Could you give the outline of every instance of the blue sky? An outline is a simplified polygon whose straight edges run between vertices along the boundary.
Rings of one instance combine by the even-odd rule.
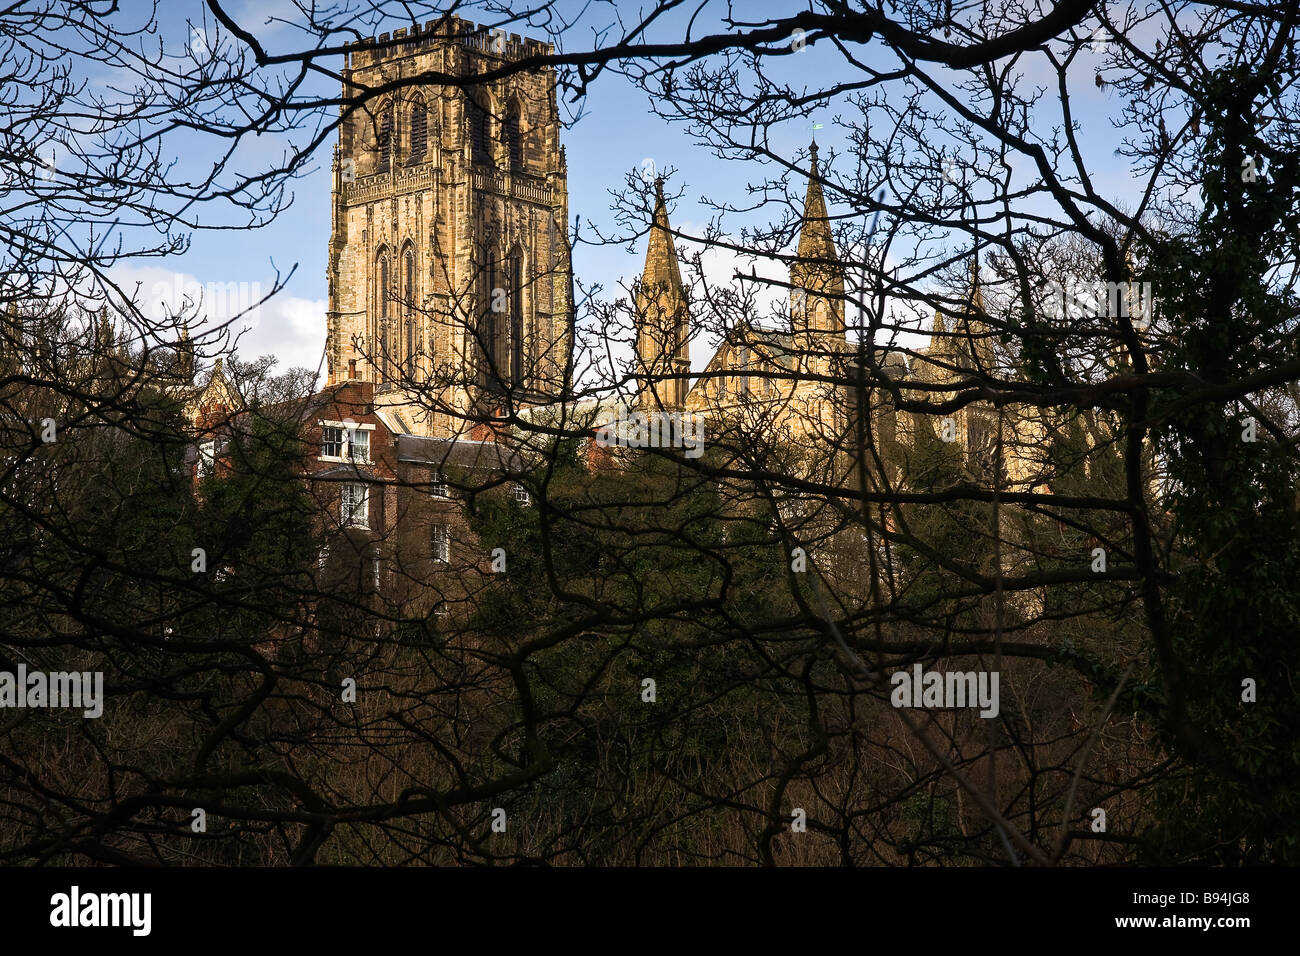
[[[188,253],[165,260],[141,260],[121,266],[115,274],[120,280],[139,282],[144,293],[191,283],[246,283],[249,289],[270,290],[277,269],[283,274],[296,267],[283,292],[260,309],[256,321],[239,343],[244,357],[267,353],[278,355],[282,366],[317,366],[324,340],[325,274],[330,205],[329,148],[318,151],[315,171],[292,185],[293,203],[276,221],[257,230],[195,232]],[[615,230],[609,192],[650,159],[659,168],[675,168],[687,191],[673,211],[674,226],[688,233],[698,230],[712,213],[700,198],[746,204],[745,182],[780,174],[778,170],[723,160],[688,137],[680,125],[667,123],[649,113],[647,96],[619,75],[606,74],[591,87],[582,118],[561,134],[568,156],[570,215]],[[1109,90],[1083,82],[1073,84],[1074,106],[1099,190],[1121,199],[1136,187],[1121,159],[1113,155],[1117,134],[1108,121],[1118,108]],[[601,282],[608,295],[619,294],[618,284],[640,271],[644,239],[635,248],[579,246],[575,254],[575,271],[585,282]],[[775,66],[779,74],[804,80],[810,88],[851,75],[833,52],[811,47]],[[294,16],[292,6],[284,1],[234,3],[230,8],[242,24],[259,27],[258,35],[271,51],[292,46],[292,31],[281,25],[263,25],[268,15]],[[167,2],[160,32],[165,47],[177,50],[194,40],[186,20],[202,21],[204,10],[200,0]],[[184,162],[211,162],[213,138],[186,131],[171,137],[164,144]],[[811,131],[809,120],[798,120],[771,131],[772,141],[790,158],[806,147]],[[824,125],[816,134],[825,154],[845,148],[843,134],[835,125],[836,108],[819,110],[811,119]],[[285,148],[286,142],[263,136],[245,145],[242,159],[253,166]],[[737,6],[753,19],[803,9],[806,4],[762,2]],[[735,260],[724,254],[709,259],[714,279],[728,274]],[[593,24],[613,17],[610,8],[597,6],[585,22]],[[707,347],[692,349],[697,369],[708,359]],[[1081,75],[1090,79],[1092,58],[1082,62]],[[570,48],[574,48],[590,34],[574,33]],[[626,19],[635,13],[624,4],[620,12]],[[873,51],[867,46],[862,55],[871,64]],[[374,32],[403,25],[395,20]],[[670,22],[662,28],[670,35],[675,25]]]

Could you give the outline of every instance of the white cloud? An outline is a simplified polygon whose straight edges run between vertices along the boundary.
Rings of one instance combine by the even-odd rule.
[[[299,366],[314,369],[321,366],[326,328],[326,300],[291,297],[282,291],[262,302],[272,287],[270,283],[198,276],[157,267],[124,265],[112,270],[111,277],[163,340],[173,340],[179,330],[171,319],[179,312],[207,360],[222,350],[222,328],[245,360],[269,353],[277,357],[280,371]]]

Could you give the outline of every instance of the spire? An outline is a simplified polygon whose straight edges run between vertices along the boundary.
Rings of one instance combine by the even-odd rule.
[[[983,305],[982,292],[980,288],[979,270],[978,249],[973,254],[970,269],[970,285],[971,289],[969,301],[973,311],[978,315],[984,313]]]
[[[964,332],[967,342],[962,351],[973,357],[981,368],[988,370],[994,367],[995,360],[992,343],[988,336],[990,330],[983,317],[985,313],[980,280],[978,250],[978,246],[973,250],[970,268],[970,291],[964,319],[960,324],[961,328],[954,331]]]
[[[177,355],[176,372],[186,384],[193,384],[195,376],[195,348],[190,336],[188,325],[188,321],[183,321],[181,330],[180,339],[176,349]]]
[[[800,260],[818,260],[822,262],[837,262],[838,260],[821,185],[818,157],[818,147],[814,139],[810,146],[811,163],[798,244],[797,255]]]
[[[682,280],[669,223],[663,192],[663,182],[661,177],[655,181],[656,201],[653,221],[649,236],[642,282],[647,289],[666,289],[680,293],[682,289]]]
[[[797,331],[803,330],[842,333],[844,328],[844,271],[836,250],[821,186],[817,144],[814,139],[810,146],[810,170],[795,260],[790,269],[792,328]]]
[[[656,197],[654,215],[649,235],[643,274],[635,289],[636,322],[637,326],[638,405],[680,408],[685,404],[690,367],[689,352],[689,301],[684,289],[664,199],[662,178],[657,178],[655,185]]]
[[[927,361],[917,366],[918,375],[925,380],[940,381],[952,374],[945,368],[953,362],[953,341],[942,311],[936,308],[929,343],[925,352]]]
[[[977,246],[973,253],[969,267],[969,293],[966,299],[967,305],[946,316],[936,308],[927,354],[934,366],[930,373],[937,378],[945,378],[954,374],[951,370],[938,368],[942,364],[969,368],[974,360],[981,369],[988,370],[994,368],[994,351],[988,335],[990,330],[984,319],[984,305],[981,287]]]
[[[109,318],[106,306],[102,306],[100,311],[96,339],[96,347],[105,353],[113,347],[115,335],[112,322]]]

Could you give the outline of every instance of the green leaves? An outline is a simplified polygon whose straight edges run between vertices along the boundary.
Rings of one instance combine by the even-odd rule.
[[[1290,448],[1278,444],[1261,422],[1256,441],[1243,441],[1242,418],[1258,414],[1240,401],[1206,401],[1162,413],[1183,395],[1175,390],[1155,394],[1153,437],[1167,460],[1174,489],[1170,501],[1179,534],[1169,595],[1169,637],[1185,684],[1189,720],[1201,736],[1199,745],[1166,726],[1166,745],[1186,763],[1187,779],[1168,782],[1161,792],[1162,821],[1148,833],[1144,852],[1154,860],[1224,863],[1300,862],[1300,847],[1292,822],[1300,811],[1300,767],[1293,735],[1300,718],[1300,696],[1289,678],[1300,664],[1300,547],[1293,518],[1300,472]],[[1277,157],[1280,144],[1269,142],[1258,119],[1277,90],[1277,80],[1241,67],[1214,73],[1199,92],[1207,105],[1202,190],[1206,203],[1195,235],[1166,243],[1157,258],[1173,332],[1161,356],[1165,369],[1185,371],[1210,384],[1228,383],[1294,356],[1294,300],[1275,285],[1270,271],[1300,222],[1300,170],[1290,158],[1273,164],[1252,183],[1237,175],[1242,155]],[[1256,702],[1242,702],[1242,678],[1258,681]],[[1254,406],[1269,405],[1265,394],[1252,396]],[[1198,798],[1187,802],[1188,785]]]

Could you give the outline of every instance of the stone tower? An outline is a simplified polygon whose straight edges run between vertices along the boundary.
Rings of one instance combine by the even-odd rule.
[[[391,90],[359,105],[344,104],[334,162],[332,229],[329,247],[327,365],[331,384],[351,377],[375,382],[375,405],[392,410],[403,430],[442,437],[467,432],[470,419],[525,405],[558,400],[564,393],[572,338],[566,166],[559,136],[555,73],[550,67],[474,82],[512,60],[553,52],[549,44],[482,29],[453,15],[356,44],[348,51],[343,75],[343,98],[384,87]]]
[[[685,405],[689,384],[689,298],[684,288],[669,223],[660,179],[656,181],[656,204],[649,236],[643,274],[634,291],[636,323],[637,387],[636,405],[647,408],[683,409]]]

